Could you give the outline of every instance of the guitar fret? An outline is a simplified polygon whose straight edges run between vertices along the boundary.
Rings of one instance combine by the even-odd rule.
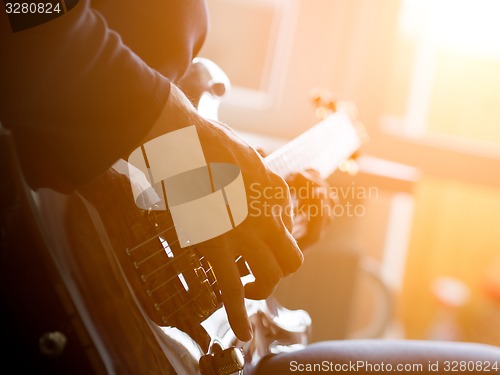
[[[309,168],[313,168],[319,171],[322,176],[326,177],[337,168],[341,161],[346,159],[359,148],[360,141],[353,127],[348,115],[344,112],[337,112],[327,118],[312,128],[266,157],[269,166],[277,173],[283,175],[287,175],[298,170],[303,170]],[[335,147],[328,147],[334,142]],[[342,143],[337,142],[340,139]]]

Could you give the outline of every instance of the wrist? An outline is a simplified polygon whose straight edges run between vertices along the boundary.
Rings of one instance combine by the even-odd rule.
[[[141,143],[142,144],[161,135],[192,125],[196,125],[200,123],[201,119],[191,102],[175,84],[170,83],[170,92],[164,106],[155,122],[149,131],[142,140]]]

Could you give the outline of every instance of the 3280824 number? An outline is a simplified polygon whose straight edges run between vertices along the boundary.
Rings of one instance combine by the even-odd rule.
[[[6,2],[5,5],[5,9],[7,14],[46,14],[59,13],[64,12],[59,2],[54,4],[49,2],[44,3],[40,3],[14,2]]]
[[[467,372],[471,373],[488,372],[499,372],[500,368],[498,362],[482,361],[444,361],[444,372],[458,372],[462,373]]]

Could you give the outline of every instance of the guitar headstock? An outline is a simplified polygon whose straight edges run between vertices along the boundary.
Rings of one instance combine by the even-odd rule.
[[[192,63],[185,74],[177,84],[197,109],[199,114],[207,119],[214,120],[218,120],[218,114],[220,98],[228,92],[231,86],[229,78],[223,70],[214,62],[206,58],[197,57],[193,59]]]
[[[350,101],[342,101],[337,99],[336,95],[326,88],[313,88],[310,93],[311,101],[315,109],[315,115],[319,120],[323,120],[327,117],[335,113],[341,111],[346,113],[350,119],[358,137],[361,145],[367,142],[369,138],[365,126],[359,119],[359,114],[358,109],[354,102]],[[360,151],[359,150],[355,152],[348,158],[340,163],[338,169],[343,172],[353,175],[357,174],[360,169],[356,160],[360,155]]]

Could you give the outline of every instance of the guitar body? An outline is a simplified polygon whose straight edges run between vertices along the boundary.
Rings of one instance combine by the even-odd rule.
[[[248,310],[255,333],[255,340],[249,343],[238,342],[230,328],[220,302],[216,282],[209,266],[194,249],[181,249],[166,245],[169,236],[165,228],[172,227],[168,214],[142,210],[135,206],[128,177],[112,167],[92,183],[67,196],[47,189],[32,192],[24,182],[9,134],[3,129],[1,139],[5,174],[2,178],[2,249],[1,274],[4,323],[8,321],[9,355],[14,367],[39,373],[200,374],[214,373],[209,360],[200,368],[200,358],[233,346],[243,349],[246,363],[255,363],[264,355],[306,345],[310,324],[309,316],[304,311],[287,311],[272,301],[248,301]]]
[[[53,259],[50,240],[39,212],[33,193],[24,183],[10,134],[4,129],[0,128],[1,197],[2,195],[0,220],[1,236],[1,257],[0,267],[1,283],[3,335],[7,342],[3,347],[3,359],[13,368],[21,373],[63,373],[72,368],[80,369],[82,373],[106,373],[102,364],[96,357],[95,347],[91,340],[56,264]]]

